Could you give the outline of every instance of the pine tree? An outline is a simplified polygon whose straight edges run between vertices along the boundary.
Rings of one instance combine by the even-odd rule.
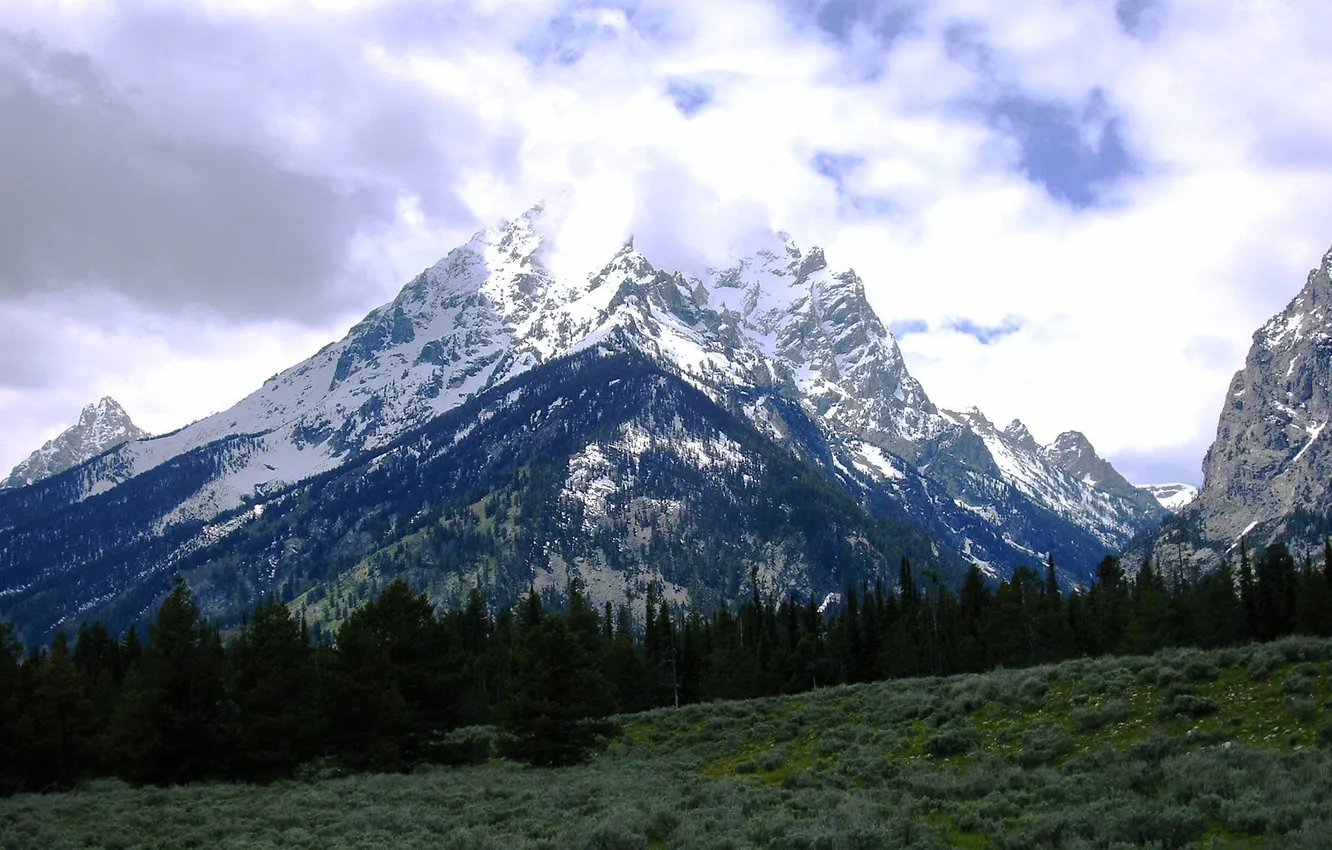
[[[1241,559],[1238,577],[1241,604],[1244,611],[1245,635],[1251,637],[1260,637],[1259,614],[1254,574],[1249,561],[1245,539],[1241,538],[1240,544],[1241,552]]]
[[[230,647],[233,675],[229,694],[237,710],[232,745],[231,775],[246,780],[268,780],[291,775],[299,764],[313,757],[320,735],[317,696],[318,679],[308,633],[291,616],[286,606],[272,596],[256,607],[249,625]]]
[[[450,645],[444,628],[434,617],[433,606],[424,594],[414,596],[404,580],[398,578],[373,602],[356,609],[339,630],[326,712],[335,731],[334,742],[343,759],[352,767],[399,771],[431,758],[432,747],[440,734],[458,725],[458,697],[462,671],[460,647]]]
[[[989,605],[992,600],[992,593],[978,567],[973,564],[964,575],[959,597],[958,642],[958,662],[960,670],[966,672],[979,672],[985,668],[986,650],[982,634],[983,626]]]
[[[1294,626],[1295,602],[1295,571],[1294,560],[1285,544],[1280,541],[1267,546],[1257,564],[1255,579],[1255,589],[1258,627],[1257,634],[1261,639],[1270,639],[1290,633]]]
[[[1325,580],[1330,589],[1332,586],[1332,537],[1325,536],[1324,543],[1324,551],[1323,574]]]
[[[188,587],[179,575],[173,588],[160,607],[141,658],[128,675],[113,720],[111,738],[114,758],[121,776],[135,782],[165,783],[186,782],[220,774],[225,764],[224,737],[224,659],[217,633],[204,622]]]
[[[28,783],[28,769],[30,761],[28,750],[31,735],[27,727],[30,721],[31,695],[24,686],[25,678],[21,663],[24,649],[17,639],[12,623],[0,621],[0,751],[5,757],[0,759],[0,796],[10,795],[26,787]]]
[[[1225,646],[1237,643],[1245,633],[1246,614],[1243,606],[1235,591],[1235,573],[1228,561],[1223,560],[1217,570],[1203,581],[1199,613],[1195,617],[1195,640],[1198,645],[1208,648]]]
[[[985,642],[990,651],[990,660],[992,664],[1021,665],[1032,663],[1036,655],[1035,634],[1036,602],[1042,583],[1038,574],[1028,566],[1019,566],[1008,581],[1002,581],[989,610],[985,625]]]
[[[1327,635],[1332,628],[1332,593],[1322,572],[1315,568],[1311,554],[1306,553],[1305,565],[1296,577],[1295,618],[1295,631],[1300,634]]]
[[[1140,654],[1148,654],[1162,648],[1169,643],[1169,609],[1166,585],[1160,573],[1159,563],[1154,565],[1150,558],[1144,561],[1134,581],[1128,623],[1118,651]]]
[[[591,720],[606,716],[612,706],[609,690],[594,657],[587,652],[579,638],[570,630],[566,617],[548,614],[525,633],[517,659],[513,688],[509,698],[499,709],[500,724],[506,735],[501,750],[510,757],[541,766],[567,765],[581,761],[601,729]]]
[[[37,681],[31,709],[34,720],[33,737],[30,744],[35,771],[29,778],[36,787],[60,786],[67,787],[90,775],[96,766],[99,728],[87,678],[82,675],[72,660],[65,633],[58,633],[55,638],[50,654],[37,672]]]
[[[1054,559],[1051,553],[1047,558],[1045,581],[1036,616],[1036,657],[1042,661],[1057,661],[1073,656],[1073,636],[1065,612],[1062,595],[1059,587]]]
[[[899,577],[900,596],[904,605],[909,608],[914,606],[918,599],[918,595],[909,561],[906,556],[901,557]]]
[[[529,591],[525,598],[521,607],[520,629],[524,630],[529,629],[537,625],[543,616],[543,608],[540,598],[535,589],[534,585],[529,585]]]

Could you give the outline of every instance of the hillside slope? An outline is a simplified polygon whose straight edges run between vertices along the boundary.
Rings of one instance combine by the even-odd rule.
[[[981,848],[1184,847],[1325,848],[1332,836],[1325,803],[1332,790],[1332,728],[1327,719],[1329,642],[1292,638],[1278,643],[1210,652],[1171,651],[1150,657],[1110,658],[942,679],[914,679],[825,689],[797,696],[700,705],[619,718],[624,733],[588,765],[554,769],[523,768],[503,761],[398,774],[324,777],[272,785],[206,785],[134,789],[114,780],[98,780],[80,791],[0,799],[0,845],[16,850],[102,846],[190,845],[504,848],[571,847],[772,847]],[[484,742],[491,730],[473,727],[469,738]]]

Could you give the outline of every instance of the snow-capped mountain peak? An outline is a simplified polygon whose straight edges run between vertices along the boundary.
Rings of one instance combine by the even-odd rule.
[[[976,408],[961,414],[939,410],[909,371],[894,338],[869,304],[864,281],[852,270],[838,271],[819,247],[803,252],[785,232],[753,234],[726,265],[695,278],[660,268],[628,239],[598,270],[576,279],[552,271],[554,215],[538,205],[516,219],[480,231],[404,286],[393,300],[369,313],[341,339],[274,377],[235,406],[166,436],[129,443],[85,465],[56,498],[73,503],[103,493],[185,454],[206,461],[184,496],[150,519],[152,534],[208,522],[250,503],[262,507],[295,482],[393,450],[403,435],[479,398],[491,411],[505,408],[510,389],[560,357],[581,363],[612,350],[692,386],[728,416],[744,417],[762,436],[834,476],[867,504],[892,504],[993,574],[1059,550],[1061,561],[1098,560],[1162,512],[1150,497],[1129,485],[1074,431],[1042,449],[1018,419],[1000,431]],[[566,483],[577,491],[577,476],[601,468],[589,455]],[[629,434],[620,448],[626,458],[645,440]],[[674,432],[651,435],[646,443],[692,439]],[[704,456],[681,449],[681,459]]]
[[[1034,451],[1038,447],[1036,442],[1030,431],[1024,423],[1018,419],[1013,419],[1004,429],[1003,433],[1011,440],[1028,449]]]
[[[120,444],[149,436],[147,432],[137,427],[119,403],[109,396],[87,405],[81,411],[78,422],[45,444],[16,466],[6,478],[0,481],[0,489],[27,485],[86,461]]]
[[[1078,431],[1067,431],[1060,434],[1048,445],[1042,447],[1042,453],[1050,463],[1091,486],[1148,510],[1155,505],[1154,499],[1141,489],[1134,486],[1117,471],[1111,463],[1100,456],[1085,435]]]

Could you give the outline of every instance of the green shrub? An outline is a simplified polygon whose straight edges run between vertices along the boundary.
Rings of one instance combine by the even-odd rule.
[[[1119,700],[1110,700],[1102,704],[1073,710],[1072,717],[1074,722],[1078,728],[1084,731],[1089,731],[1103,727],[1111,723],[1123,720],[1132,715],[1128,705]]]
[[[925,741],[924,750],[930,756],[940,758],[958,755],[979,748],[981,737],[979,731],[969,723],[961,722],[952,722],[934,731]]]
[[[612,821],[599,823],[592,828],[581,844],[589,850],[645,850],[649,845],[648,837],[639,829],[625,820],[618,818]]]
[[[1274,645],[1288,662],[1309,662],[1327,660],[1330,647],[1326,640],[1308,636],[1294,635],[1282,639]]]
[[[1135,742],[1129,746],[1129,756],[1135,760],[1152,763],[1156,763],[1178,752],[1183,748],[1183,744],[1179,738],[1165,736],[1155,732],[1147,739]]]
[[[1188,660],[1185,665],[1184,672],[1188,679],[1195,682],[1213,681],[1219,677],[1220,673],[1217,665],[1204,656],[1199,655]]]
[[[1023,698],[1030,703],[1040,700],[1048,692],[1050,684],[1050,668],[1038,668],[1037,670],[1031,671],[1020,680],[1019,690]]]
[[[1318,704],[1312,699],[1305,696],[1295,696],[1291,697],[1286,697],[1284,701],[1286,705],[1295,716],[1302,722],[1307,722],[1314,719],[1318,712]]]
[[[815,747],[815,754],[821,757],[830,756],[847,748],[848,741],[844,733],[839,728],[823,732]]]
[[[1309,696],[1313,695],[1316,691],[1318,683],[1318,671],[1315,665],[1308,663],[1303,663],[1296,666],[1284,679],[1282,687],[1286,694]]]
[[[1265,681],[1270,675],[1274,671],[1284,663],[1284,655],[1272,645],[1259,645],[1252,648],[1249,660],[1246,666],[1246,674],[1252,679],[1259,681]]]
[[[1332,717],[1327,717],[1319,728],[1317,735],[1319,743],[1324,747],[1332,747]]]
[[[495,730],[491,727],[484,726],[463,727],[448,733],[437,745],[433,754],[438,763],[449,765],[462,765],[481,764],[489,759],[494,749]]]
[[[1183,716],[1193,718],[1202,717],[1214,713],[1219,709],[1217,703],[1209,697],[1188,693],[1180,693],[1170,700],[1169,704],[1158,709],[1157,714],[1158,718],[1165,720],[1178,716]]]
[[[1017,760],[1025,768],[1054,761],[1068,754],[1073,750],[1074,742],[1072,736],[1063,728],[1048,721],[1038,721],[1034,726],[1022,734],[1020,738],[1021,748],[1018,753]]]

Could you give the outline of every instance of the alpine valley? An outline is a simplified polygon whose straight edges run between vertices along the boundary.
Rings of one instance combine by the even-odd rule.
[[[62,471],[0,491],[0,615],[32,641],[96,618],[116,630],[151,615],[176,573],[185,575],[207,614],[226,624],[273,591],[327,629],[398,574],[442,604],[455,604],[475,585],[497,604],[510,604],[531,585],[557,596],[575,579],[594,601],[634,604],[654,584],[667,599],[709,606],[745,595],[753,573],[764,592],[822,601],[862,582],[894,583],[904,556],[926,581],[953,582],[972,563],[994,579],[1053,558],[1065,585],[1086,584],[1101,558],[1148,534],[1168,512],[1150,491],[1132,486],[1076,431],[1040,446],[1020,421],[998,428],[977,411],[939,409],[908,371],[895,341],[867,302],[863,283],[853,271],[833,271],[817,247],[804,252],[780,232],[751,242],[725,266],[698,279],[660,268],[628,243],[586,280],[561,279],[550,272],[547,212],[540,206],[457,247],[335,342],[271,379],[235,406],[172,433],[117,444]],[[1292,318],[1261,332],[1274,341],[1317,345]],[[1302,317],[1325,303],[1309,292]]]

